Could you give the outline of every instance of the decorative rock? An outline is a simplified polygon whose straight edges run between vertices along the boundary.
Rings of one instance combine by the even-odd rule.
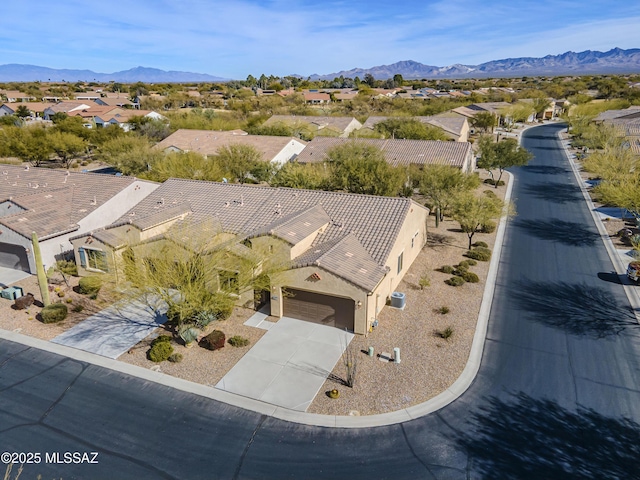
[[[18,298],[14,301],[15,308],[18,310],[22,310],[27,308],[33,304],[35,299],[34,298],[33,294],[29,293],[27,293],[27,294]]]

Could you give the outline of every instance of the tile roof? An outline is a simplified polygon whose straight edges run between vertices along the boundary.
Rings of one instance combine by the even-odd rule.
[[[355,119],[354,117],[341,117],[319,116],[308,116],[286,115],[272,115],[263,125],[272,125],[280,123],[289,124],[308,124],[318,130],[325,128],[333,129],[342,132],[346,130]]]
[[[299,163],[313,163],[325,161],[327,151],[332,148],[350,142],[356,141],[375,146],[381,149],[388,163],[394,166],[415,164],[422,165],[433,164],[454,166],[463,169],[472,155],[471,143],[466,142],[436,141],[393,139],[353,139],[322,137],[315,137],[296,158]]]
[[[443,115],[436,115],[434,116],[397,117],[377,116],[372,116],[367,119],[362,128],[368,128],[373,130],[378,123],[385,121],[391,118],[397,118],[416,119],[423,123],[439,128],[452,135],[458,137],[462,135],[466,119],[461,117],[458,115],[453,116]]]
[[[268,187],[175,179],[169,179],[130,211],[121,217],[121,221],[127,221],[133,212],[139,220],[157,213],[162,198],[167,209],[174,203],[189,203],[195,215],[217,220],[224,232],[245,236],[256,235],[274,230],[280,236],[287,235],[289,230],[297,229],[296,235],[302,235],[325,220],[325,213],[329,220],[327,228],[316,237],[310,249],[293,262],[300,266],[311,261],[310,253],[318,249],[322,251],[327,242],[339,242],[350,233],[354,240],[349,240],[332,255],[337,255],[335,262],[331,264],[331,255],[325,258],[324,266],[338,270],[336,274],[364,288],[381,281],[387,260],[402,225],[410,209],[423,207],[409,199],[349,194],[343,193]],[[339,272],[339,265],[346,264],[341,250],[348,247],[357,258],[353,259],[353,265],[359,264],[355,272],[347,273]],[[356,239],[361,248],[354,244]]]
[[[632,106],[626,109],[616,110],[609,110],[602,112],[594,118],[594,121],[602,121],[618,119],[625,117],[637,118],[640,117],[640,106]]]
[[[251,236],[270,234],[279,238],[292,245],[294,245],[308,237],[310,235],[331,222],[331,219],[323,208],[321,204],[318,204],[309,208],[300,210],[286,217],[276,220],[270,224],[262,227],[252,232]]]
[[[228,131],[194,130],[180,129],[157,144],[156,148],[165,149],[173,147],[183,151],[194,151],[206,155],[215,155],[220,148],[234,144],[248,145],[253,147],[261,153],[264,161],[272,161],[290,142],[307,143],[299,139],[290,137],[259,135],[249,135],[241,130]]]
[[[5,105],[15,112],[19,106],[25,106],[32,112],[43,112],[45,109],[54,105],[53,103],[31,102],[6,102],[2,105]]]
[[[68,172],[43,168],[26,168],[21,166],[0,164],[0,202],[9,200],[14,204],[25,209],[11,215],[0,217],[0,223],[27,237],[34,231],[41,237],[51,236],[57,234],[78,228],[77,222],[88,215],[136,180],[132,177],[119,177],[97,174]]]

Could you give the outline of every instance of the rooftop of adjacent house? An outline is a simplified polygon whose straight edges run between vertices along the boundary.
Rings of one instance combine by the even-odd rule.
[[[291,125],[302,124],[308,124],[313,126],[318,129],[329,128],[333,129],[337,131],[343,132],[350,126],[353,121],[358,121],[352,117],[309,116],[284,115],[272,115],[263,125],[272,125],[282,123]]]
[[[220,148],[234,144],[247,145],[252,146],[262,154],[263,160],[270,161],[274,158],[291,142],[296,142],[304,145],[306,142],[296,138],[289,137],[258,135],[249,135],[241,130],[228,131],[194,130],[180,129],[157,144],[156,147],[164,150],[172,147],[182,151],[192,151],[207,155],[215,155]]]
[[[353,283],[369,290],[373,289],[384,275],[386,262],[406,216],[415,208],[425,208],[409,199],[349,194],[345,193],[253,186],[175,179],[170,179],[123,216],[115,223],[139,221],[159,214],[163,209],[171,210],[188,204],[194,216],[218,222],[223,231],[249,238],[269,234],[295,244],[326,224],[325,230],[317,236],[309,249],[293,261],[298,266],[317,264]]]
[[[377,147],[382,151],[388,163],[394,166],[415,164],[420,165],[436,164],[441,165],[448,165],[463,169],[472,153],[471,143],[464,142],[393,139],[352,139],[325,137],[315,137],[305,148],[296,159],[300,163],[312,163],[325,161],[327,151],[337,146],[356,141]]]
[[[28,238],[34,230],[41,238],[77,229],[77,222],[91,213],[135,181],[134,177],[120,177],[98,174],[67,172],[58,170],[10,165],[0,165],[0,203],[9,202],[8,214],[0,218],[0,223]],[[11,213],[11,207],[15,208],[16,213]]]
[[[122,97],[100,97],[100,103],[112,106],[133,105],[133,104],[128,98]]]
[[[434,116],[399,117],[375,116],[368,117],[362,128],[368,128],[373,130],[378,123],[385,121],[391,118],[411,118],[416,119],[423,123],[437,127],[452,135],[459,137],[463,132],[465,123],[467,122],[466,118],[459,115],[436,115]]]
[[[82,101],[68,100],[55,104],[47,108],[55,113],[62,112],[67,113],[74,110],[79,109],[86,109],[91,108],[90,101]]]
[[[5,102],[3,105],[9,108],[15,112],[20,106],[24,106],[32,112],[43,112],[47,108],[53,105],[53,103],[31,102]]]
[[[636,118],[640,117],[640,106],[632,106],[626,109],[616,110],[609,110],[602,112],[594,118],[594,121],[604,121],[622,118],[627,117],[631,117]]]

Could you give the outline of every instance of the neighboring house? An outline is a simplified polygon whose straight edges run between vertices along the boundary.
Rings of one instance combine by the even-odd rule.
[[[477,103],[452,109],[451,112],[467,118],[470,123],[477,113],[484,112],[492,113],[498,120],[498,126],[502,120],[502,111],[506,108],[510,107],[512,104],[505,102],[486,102],[484,103]]]
[[[270,313],[276,317],[287,316],[365,334],[371,329],[386,301],[395,290],[426,242],[428,209],[409,199],[281,188],[262,187],[175,179],[170,179],[111,225],[72,238],[76,260],[81,276],[95,271],[118,270],[118,261],[127,245],[141,241],[148,243],[171,236],[173,225],[189,216],[211,225],[212,237],[219,235],[234,242],[228,247],[235,256],[245,257],[251,254],[266,261],[272,255],[287,259],[289,268],[270,275],[269,291],[242,290],[237,292],[238,303],[253,306],[256,295],[269,305]]]
[[[97,127],[105,127],[112,124],[117,125],[125,131],[129,131],[132,128],[130,122],[133,117],[142,117],[154,120],[161,120],[166,118],[159,113],[149,110],[127,109],[123,109],[119,107],[104,107],[112,109],[106,113],[96,114],[93,118],[94,122]]]
[[[16,103],[6,103],[0,106],[0,116],[10,115],[14,115],[17,109],[21,106],[26,106],[29,110],[31,114],[31,117],[44,117],[44,110],[52,105],[51,103],[29,102],[18,102]]]
[[[109,225],[159,186],[157,183],[138,180],[134,178],[85,173],[74,173],[57,170],[9,165],[0,165],[0,266],[19,269],[32,273],[36,272],[30,233],[35,232],[38,236],[44,265],[47,269],[73,248],[68,237]]]
[[[105,98],[100,97],[94,100],[96,104],[104,106],[131,108],[135,105],[129,99],[123,95],[119,97],[103,97]]]
[[[297,159],[298,163],[317,163],[326,161],[326,153],[330,149],[348,142],[358,142],[374,146],[380,149],[384,155],[387,162],[393,166],[426,165],[447,165],[461,169],[464,173],[472,173],[475,169],[475,157],[470,143],[464,142],[457,142],[418,140],[388,139],[348,139],[324,137],[315,137],[304,149]]]
[[[272,115],[263,125],[268,126],[282,124],[289,126],[303,126],[308,128],[311,133],[323,135],[330,132],[337,136],[346,138],[354,130],[361,128],[362,124],[353,117],[306,116],[287,115]]]
[[[93,91],[91,92],[74,92],[73,95],[76,100],[95,101],[101,97],[101,93]]]
[[[303,92],[303,96],[306,104],[327,104],[331,102],[330,95],[326,93],[312,92]]]
[[[36,101],[36,97],[28,94],[23,93],[19,91],[5,90],[7,91],[0,91],[0,97],[5,98],[7,103],[28,102],[32,102]]]
[[[469,137],[469,124],[466,118],[459,115],[449,114],[439,114],[441,115],[430,116],[400,117],[397,118],[413,118],[423,123],[440,129],[452,140],[460,142],[467,142]],[[378,123],[382,122],[395,117],[373,116],[367,119],[361,128],[373,131]]]
[[[602,112],[592,120],[596,123],[602,123],[611,120],[625,120],[636,119],[640,118],[640,106],[631,106],[626,109],[618,110],[609,110]]]
[[[183,152],[194,151],[206,156],[217,154],[220,148],[235,144],[252,146],[262,154],[263,161],[281,165],[294,159],[304,148],[307,143],[297,138],[289,137],[258,135],[249,135],[241,130],[227,131],[195,130],[179,129],[156,145],[156,147],[165,151],[179,151]]]
[[[74,111],[90,109],[92,105],[96,105],[92,102],[86,102],[71,100],[52,105],[46,108],[43,113],[45,120],[50,120],[53,115],[60,112],[69,114]]]

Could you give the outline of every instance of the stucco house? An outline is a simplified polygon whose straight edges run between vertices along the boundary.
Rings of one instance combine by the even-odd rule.
[[[426,165],[447,165],[461,169],[464,173],[472,173],[475,169],[475,157],[470,142],[458,142],[394,139],[350,139],[323,137],[315,137],[303,150],[296,161],[300,163],[317,163],[326,161],[327,150],[349,142],[358,142],[377,147],[382,151],[387,162],[393,166]]]
[[[263,125],[270,126],[282,124],[289,126],[302,126],[306,127],[313,133],[319,135],[329,135],[347,138],[352,131],[362,128],[362,124],[359,121],[352,117],[311,116],[285,115],[273,115]]]
[[[31,236],[34,231],[38,236],[44,265],[49,268],[73,249],[69,240],[71,236],[96,229],[110,224],[158,187],[157,183],[138,180],[132,177],[120,177],[97,174],[68,172],[43,168],[25,167],[13,165],[0,165],[0,266],[36,273]]]
[[[297,138],[261,135],[249,135],[242,130],[224,131],[200,130],[180,129],[175,132],[157,144],[155,148],[161,149],[167,152],[183,152],[194,151],[206,156],[217,154],[220,148],[235,144],[252,146],[261,153],[263,161],[281,165],[294,159],[304,149],[306,142]]]
[[[467,142],[469,138],[470,127],[466,117],[454,114],[442,114],[431,116],[425,116],[405,117],[415,119],[423,123],[437,128],[441,130],[452,140],[460,142]],[[368,130],[373,131],[378,123],[382,122],[395,117],[379,116],[372,116],[367,118],[362,127],[363,130]]]
[[[44,113],[44,110],[52,105],[51,103],[31,102],[18,102],[16,103],[5,103],[0,106],[0,116],[14,115],[20,106],[24,106],[30,110],[31,117],[43,117]]]
[[[427,237],[426,222],[429,210],[409,199],[198,181],[170,179],[109,226],[71,238],[80,274],[104,271],[118,271],[119,260],[127,246],[142,241],[147,245],[165,238],[178,223],[192,216],[200,220],[207,219],[213,234],[235,239],[230,247],[239,258],[252,254],[267,259],[272,255],[281,255],[287,260],[287,268],[271,274],[269,289],[258,293],[251,290],[237,292],[238,303],[253,305],[254,298],[260,297],[275,317],[286,316],[345,329],[361,334],[368,332],[386,301],[394,291],[426,242]]]

